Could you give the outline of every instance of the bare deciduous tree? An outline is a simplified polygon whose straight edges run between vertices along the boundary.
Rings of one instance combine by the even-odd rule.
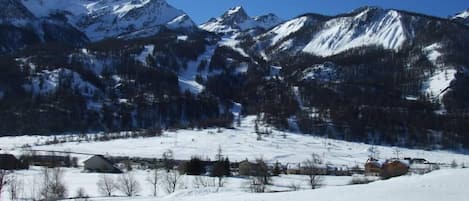
[[[169,172],[165,173],[164,177],[163,178],[164,186],[167,193],[170,194],[175,192],[179,184],[180,186],[181,184],[181,180],[180,182],[181,176],[177,171],[173,170],[172,170]]]
[[[23,182],[14,176],[13,176],[9,178],[8,190],[10,195],[10,199],[13,201],[18,199],[21,193],[23,186]]]
[[[263,158],[258,158],[260,159],[256,159],[256,166],[255,164],[254,169],[255,175],[253,176],[259,177],[259,178],[263,183],[264,185],[268,185],[271,181],[272,180],[271,175],[269,171],[269,169],[266,163]]]
[[[44,200],[58,200],[66,198],[67,193],[67,189],[64,182],[63,181],[63,171],[62,169],[57,167],[58,168],[44,168],[42,171],[42,177],[43,181],[42,186],[41,195]]]
[[[99,179],[97,183],[98,190],[102,195],[106,196],[111,197],[113,192],[115,192],[117,188],[115,181],[111,176],[105,174],[101,174]]]
[[[139,183],[132,172],[130,172],[120,175],[117,181],[117,189],[129,197],[135,196],[140,190],[140,185]]]
[[[3,191],[4,191],[6,186],[9,184],[10,178],[9,176],[10,172],[5,170],[0,170],[0,198]]]
[[[323,163],[322,162],[319,156],[313,153],[312,158],[313,159],[309,159],[303,162],[303,168],[304,174],[308,176],[308,182],[312,190],[320,187],[322,182],[322,177],[320,174],[320,169],[319,165]]]
[[[158,170],[157,169],[153,169],[148,175],[146,179],[148,183],[150,183],[152,188],[153,194],[154,197],[158,196],[157,195],[158,188],[159,178]]]
[[[379,159],[380,152],[378,148],[377,147],[373,145],[374,146],[372,146],[368,148],[369,156],[370,158]]]

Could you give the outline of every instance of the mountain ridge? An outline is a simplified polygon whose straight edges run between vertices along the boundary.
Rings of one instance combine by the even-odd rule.
[[[242,32],[251,29],[261,28],[262,29],[269,29],[278,24],[282,21],[279,17],[272,13],[260,16],[250,17],[246,12],[242,6],[238,6],[229,9],[223,14],[217,18],[213,18],[199,26],[202,29],[210,32],[221,33]]]
[[[261,121],[277,128],[347,140],[394,144],[406,146],[428,146],[432,143],[446,147],[469,146],[467,114],[469,110],[467,85],[469,81],[467,52],[469,48],[469,28],[452,19],[445,19],[392,9],[365,7],[346,13],[334,16],[306,14],[284,21],[271,14],[251,18],[242,7],[234,7],[218,18],[210,21],[215,29],[211,31],[200,29],[187,14],[169,5],[164,0],[102,0],[98,1],[80,0],[70,1],[58,0],[40,1],[24,0],[30,9],[36,8],[34,20],[41,28],[28,27],[0,26],[1,44],[7,45],[0,61],[4,73],[0,74],[0,122],[0,129],[8,133],[48,133],[131,130],[137,129],[230,127],[244,115],[255,115]],[[67,44],[72,38],[82,38],[79,44]],[[266,24],[260,27],[256,20]],[[20,39],[27,42],[15,44]]]

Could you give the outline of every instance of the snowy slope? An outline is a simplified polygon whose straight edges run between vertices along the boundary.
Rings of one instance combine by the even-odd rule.
[[[301,51],[321,56],[328,56],[337,54],[352,48],[375,45],[384,47],[385,49],[398,50],[408,41],[413,38],[411,27],[406,25],[403,21],[403,14],[398,11],[392,10],[386,10],[378,8],[367,8],[347,14],[334,17],[330,17],[314,15],[307,15],[299,17],[278,25],[268,32],[258,37],[262,45],[267,49],[272,48],[274,52],[280,52],[288,50],[293,53]],[[298,34],[293,36],[294,32]]]
[[[171,29],[195,29],[197,26],[187,14],[183,14],[177,17],[176,17],[167,23],[166,24],[167,27]]]
[[[456,77],[457,69],[451,66],[447,66],[442,62],[443,52],[444,50],[440,43],[435,43],[423,48],[423,52],[427,57],[427,58],[437,69],[427,81],[423,83],[423,89],[424,93],[435,99],[441,100],[446,92],[450,89],[451,83]]]
[[[467,25],[468,27],[469,25],[469,9],[466,9],[466,10],[459,13],[452,17],[453,20],[456,20],[461,22]]]
[[[84,81],[79,74],[68,69],[59,68],[51,71],[45,70],[39,73],[32,77],[30,83],[23,85],[26,90],[31,92],[35,95],[44,95],[44,96],[52,94],[56,91],[61,83],[59,82],[65,82],[66,79],[70,87],[75,90],[79,93],[86,97],[90,97],[99,90],[93,85],[88,82]]]
[[[282,21],[283,20],[274,14],[271,13],[266,15],[254,17],[253,20],[257,22],[258,25],[257,26],[261,27],[267,30],[281,23]]]
[[[232,8],[227,11],[220,17],[212,19],[205,23],[199,26],[202,29],[211,32],[220,33],[224,33],[224,34],[236,32],[245,31],[256,28],[268,29],[280,23],[282,20],[273,14],[270,14],[251,18],[241,6],[237,6]]]
[[[287,37],[303,28],[303,27],[308,25],[307,23],[310,19],[309,17],[305,16],[304,16],[294,19],[293,19],[281,24],[281,25],[277,26],[268,32],[266,33],[264,37],[269,35],[273,36],[270,42],[271,46],[276,44]]]
[[[377,45],[381,46],[387,49],[399,50],[407,40],[411,37],[408,32],[402,24],[401,19],[401,15],[396,11],[391,10],[385,12],[381,10],[374,10],[368,9],[355,16],[349,17],[337,18],[326,22],[323,29],[313,37],[313,39],[304,47],[303,51],[317,55],[323,56],[327,56],[336,54],[352,48],[364,46]],[[366,23],[365,27],[362,23]]]
[[[143,29],[154,28],[167,23],[185,14],[184,12],[173,7],[164,0],[100,0],[96,1],[84,0],[23,0],[24,5],[38,17],[45,17],[57,12],[65,14],[70,23],[85,33],[92,41],[96,41],[110,37],[116,37],[121,35],[139,31]],[[172,26],[178,26],[174,22]],[[189,26],[185,23],[183,27]]]

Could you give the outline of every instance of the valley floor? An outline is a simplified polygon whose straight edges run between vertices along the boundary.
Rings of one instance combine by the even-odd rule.
[[[269,186],[267,190],[280,193],[250,193],[246,186],[248,180],[238,177],[229,177],[224,188],[194,188],[195,177],[189,176],[183,176],[183,183],[175,193],[169,194],[165,193],[161,185],[157,198],[151,196],[151,189],[146,179],[149,174],[147,170],[136,170],[132,171],[141,185],[141,190],[136,197],[131,198],[119,197],[105,198],[101,197],[96,184],[101,174],[83,172],[83,168],[64,168],[64,177],[68,190],[69,197],[74,197],[78,188],[83,188],[92,200],[103,201],[123,201],[132,200],[143,201],[152,200],[175,201],[252,201],[257,200],[274,201],[295,201],[306,200],[329,201],[365,201],[369,200],[394,201],[400,200],[431,201],[467,201],[469,197],[467,186],[469,179],[469,169],[457,169],[449,168],[449,164],[455,161],[459,167],[469,165],[469,155],[461,154],[448,151],[431,151],[381,146],[377,146],[380,158],[384,159],[395,157],[397,149],[400,157],[424,158],[431,162],[441,164],[441,169],[425,175],[409,175],[362,185],[348,185],[352,180],[352,176],[325,176],[322,189],[308,190],[307,177],[295,175],[283,175],[273,178],[273,185]],[[327,164],[351,167],[357,165],[362,167],[370,154],[370,144],[348,142],[273,130],[272,134],[259,140],[254,132],[254,117],[246,117],[236,129],[180,130],[176,132],[166,132],[160,137],[123,139],[99,142],[91,141],[73,142],[51,145],[43,145],[45,141],[50,141],[53,137],[39,136],[0,137],[0,147],[3,152],[13,153],[18,156],[29,150],[23,148],[27,143],[34,150],[71,152],[73,156],[79,158],[79,165],[93,154],[100,154],[114,156],[125,156],[159,158],[168,150],[173,150],[174,158],[184,160],[196,155],[202,158],[210,158],[214,159],[220,146],[224,156],[229,157],[231,161],[240,161],[245,159],[254,160],[261,157],[270,162],[276,162],[296,164],[310,158],[313,153],[320,155]],[[16,171],[14,174],[18,180],[23,182],[24,187],[22,194],[26,197],[38,190],[41,180],[40,174],[41,168],[32,166],[29,170]],[[292,184],[300,186],[301,191],[287,192]],[[0,200],[8,200],[8,192],[3,192]],[[116,192],[115,196],[123,196],[123,193]]]
[[[38,136],[0,137],[0,149],[19,155],[25,151],[21,148],[26,144],[30,145],[32,150],[61,151],[83,153],[75,156],[82,161],[94,154],[114,156],[121,156],[155,158],[161,158],[163,153],[171,149],[174,154],[174,158],[180,160],[186,160],[194,156],[198,156],[204,159],[209,158],[214,159],[220,146],[225,157],[229,157],[231,162],[261,158],[271,163],[277,162],[296,164],[310,158],[313,153],[322,157],[324,163],[339,166],[343,165],[351,167],[356,165],[363,166],[370,154],[369,150],[372,145],[361,143],[349,142],[287,132],[282,132],[275,130],[268,136],[264,136],[261,140],[257,140],[257,136],[254,132],[254,123],[255,117],[250,116],[243,119],[241,126],[231,129],[181,130],[174,132],[164,132],[162,137],[138,138],[122,139],[107,141],[73,142],[51,145],[38,145],[54,137]],[[406,157],[423,158],[431,162],[449,164],[454,161],[459,164],[463,163],[469,165],[469,155],[461,154],[448,151],[431,151],[383,146],[376,146],[380,158],[385,159],[396,157],[396,149],[400,158]]]

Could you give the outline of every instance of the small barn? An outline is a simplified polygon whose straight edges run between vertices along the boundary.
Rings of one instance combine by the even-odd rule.
[[[27,169],[27,165],[23,163],[19,160],[13,155],[9,154],[0,154],[0,169],[5,170],[14,170],[23,169]]]
[[[239,175],[242,176],[249,176],[254,175],[256,174],[255,170],[257,166],[257,164],[252,162],[247,161],[249,160],[244,160],[239,163]]]
[[[93,172],[108,173],[122,173],[122,172],[119,168],[115,167],[113,162],[110,160],[101,155],[95,155],[85,161],[84,162],[84,169],[87,171]]]

